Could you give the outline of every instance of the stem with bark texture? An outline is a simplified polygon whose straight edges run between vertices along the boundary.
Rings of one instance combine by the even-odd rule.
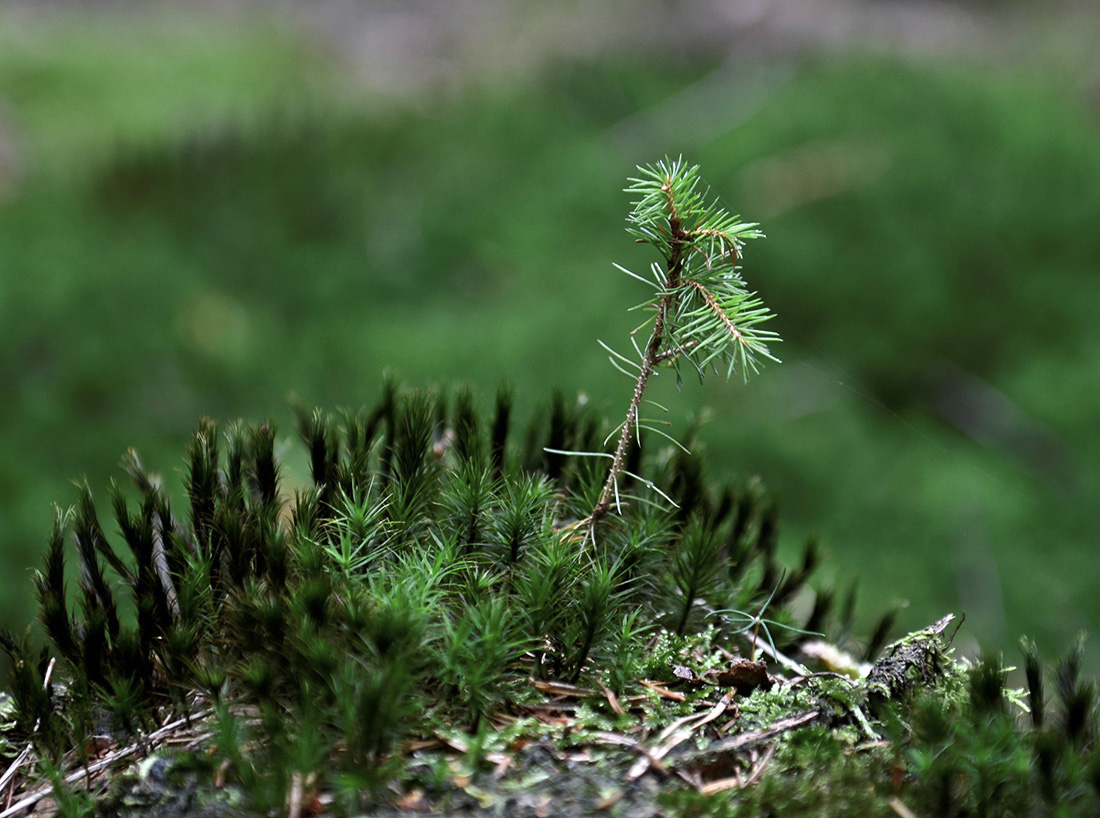
[[[668,261],[668,285],[666,293],[659,301],[652,334],[644,354],[632,397],[621,431],[608,475],[599,500],[588,519],[593,532],[596,525],[609,511],[616,496],[617,481],[624,468],[631,443],[637,426],[639,410],[650,377],[653,373],[655,366],[665,358],[663,354],[665,317],[675,301],[683,264],[681,253],[682,242],[689,237],[683,229],[670,196],[669,205],[672,214],[669,221],[672,237],[672,254]]]

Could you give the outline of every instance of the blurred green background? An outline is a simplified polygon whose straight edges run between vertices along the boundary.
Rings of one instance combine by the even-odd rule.
[[[55,504],[75,501],[71,481],[86,474],[101,500],[128,446],[175,485],[185,443],[200,417],[274,419],[286,438],[288,469],[301,474],[288,400],[331,408],[372,402],[388,368],[408,385],[474,384],[488,404],[502,381],[515,385],[521,416],[545,404],[553,387],[587,398],[612,417],[623,412],[631,385],[608,365],[596,339],[624,348],[642,290],[611,263],[643,271],[652,259],[622,231],[630,200],[621,190],[636,164],[681,154],[698,165],[730,209],[762,224],[768,237],[747,249],[744,274],[777,313],[783,361],[747,383],[658,384],[678,431],[709,406],[701,439],[718,474],[760,475],[781,501],[784,545],[792,559],[815,533],[830,556],[822,581],[844,587],[860,576],[863,620],[900,605],[899,627],[921,627],[949,610],[967,613],[965,638],[1008,649],[1026,632],[1054,653],[1080,629],[1100,626],[1098,543],[1100,360],[1100,57],[1094,12],[1014,3],[674,3],[598,4],[457,4],[312,3],[203,5],[154,13],[108,2],[96,13],[16,3],[0,11],[0,528],[5,581],[0,584],[0,617],[17,628],[32,614],[29,568],[37,565]]]

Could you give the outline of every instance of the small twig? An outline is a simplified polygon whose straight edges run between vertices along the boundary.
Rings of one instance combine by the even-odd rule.
[[[748,779],[744,782],[743,789],[752,786],[759,778],[767,764],[775,753],[778,743],[774,741],[764,753],[764,755],[756,764]]]
[[[303,777],[301,771],[295,771],[291,774],[290,789],[288,796],[287,818],[301,818],[302,808],[303,784]]]
[[[746,340],[744,335],[736,326],[730,318],[718,303],[713,294],[704,285],[697,281],[689,279],[686,283],[696,289],[715,315],[718,317],[730,335],[737,343],[746,344]]]
[[[216,734],[212,731],[208,731],[191,738],[185,740],[185,749],[190,750],[207,740],[214,737]],[[169,743],[169,740],[164,743]]]
[[[726,711],[732,701],[732,695],[727,692],[712,709],[693,725],[693,729],[698,729],[704,725],[716,719]]]
[[[680,727],[690,724],[693,731],[719,717],[728,707],[733,698],[727,693],[708,711],[704,713],[693,713],[676,720],[658,735],[657,742],[662,741],[677,731]]]
[[[821,716],[821,711],[815,709],[806,711],[777,720],[767,727],[745,732],[713,742],[705,748],[684,755],[676,760],[677,765],[688,765],[704,759],[737,751],[777,736],[783,733],[811,723]]]
[[[777,743],[771,743],[762,757],[756,758],[755,753],[752,762],[752,769],[747,779],[742,777],[740,770],[736,770],[734,776],[715,780],[696,787],[701,794],[708,795],[731,789],[745,789],[756,783],[767,764],[773,756],[777,747]]]
[[[680,356],[699,344],[695,341],[690,341],[680,346],[665,350],[654,357],[654,364],[660,364],[667,360]]]
[[[899,816],[899,818],[917,818],[916,814],[910,810],[896,795],[888,801],[888,805],[895,814]]]
[[[28,743],[0,778],[0,788],[3,788],[25,762],[29,756],[33,745]]]
[[[674,721],[658,734],[655,740],[655,744],[659,744],[675,734],[683,727],[700,718],[707,714],[692,713]]]
[[[653,372],[656,357],[659,353],[663,338],[664,317],[672,297],[667,295],[660,304],[652,336],[643,358],[631,400],[620,434],[601,496],[589,517],[590,526],[593,530],[611,508],[617,491],[617,481],[620,474],[625,467],[628,453],[634,437],[640,407],[649,379]]]
[[[604,694],[613,711],[620,715],[624,715],[626,711],[623,708],[614,692],[603,683],[599,681],[597,683]]]
[[[854,688],[858,683],[856,680],[845,674],[832,671],[817,671],[815,672],[796,676],[787,680],[788,687],[801,684],[820,678],[825,678],[836,679],[845,683]]]
[[[952,644],[959,630],[965,621],[966,615],[964,611],[956,624],[956,627],[947,641],[948,646]],[[941,633],[946,629],[946,625],[954,618],[953,615],[949,615],[951,618],[945,617],[946,622],[941,620],[934,624],[933,629],[939,626],[941,622],[944,623],[944,627],[938,632]]]
[[[715,719],[726,710],[731,699],[728,694],[706,713],[694,713],[676,720],[658,735],[651,750],[636,761],[629,771],[627,777],[631,781],[635,780],[644,773],[653,759],[661,760],[674,748],[692,736],[699,728]]]
[[[539,691],[553,695],[574,697],[577,698],[587,698],[595,695],[596,691],[589,689],[566,683],[554,681],[546,681],[531,679],[530,684]]]
[[[667,775],[668,771],[663,766],[662,761],[671,750],[691,737],[695,730],[687,728],[674,733],[663,742],[650,748],[644,748],[639,744],[639,750],[643,756],[637,760],[627,773],[627,779],[632,782],[643,775],[650,766],[663,775]]]
[[[651,750],[639,741],[619,734],[607,732],[596,732],[593,737],[601,743],[626,747],[637,753],[647,762],[647,766],[652,766],[654,770],[666,776],[668,772],[658,758],[653,757]]]
[[[150,734],[145,742],[139,742],[109,754],[100,760],[66,776],[64,780],[66,784],[76,783],[124,759],[153,748],[156,742],[170,733],[193,720],[204,718],[214,711],[206,710],[187,718],[181,718],[162,727]],[[23,810],[33,806],[53,793],[54,789],[51,784],[32,793],[0,813],[0,818],[12,818]]]
[[[683,701],[687,698],[685,695],[676,691],[669,690],[655,683],[644,680],[638,680],[641,685],[653,691],[663,698],[667,698],[676,701]]]
[[[634,780],[651,767],[661,775],[666,776],[670,773],[661,762],[663,755],[658,755],[659,748],[651,748],[635,739],[615,733],[601,731],[594,734],[594,738],[601,743],[622,746],[630,749],[640,756],[638,760],[627,774],[628,780]],[[670,747],[664,751],[665,755],[672,748]]]

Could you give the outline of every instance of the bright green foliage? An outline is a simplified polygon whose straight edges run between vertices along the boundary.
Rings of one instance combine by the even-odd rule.
[[[604,684],[622,693],[642,672],[643,635],[661,625],[684,631],[706,611],[771,597],[775,540],[760,493],[697,484],[703,467],[685,454],[671,460],[664,451],[637,461],[680,505],[676,513],[645,503],[623,508],[595,551],[584,548],[576,523],[599,481],[583,458],[564,456],[546,468],[539,443],[593,439],[600,431],[592,413],[558,399],[546,425],[532,427],[536,446],[520,452],[507,445],[509,399],[500,395],[493,424],[482,424],[470,395],[461,392],[450,414],[441,395],[402,392],[390,385],[375,409],[336,417],[301,410],[298,423],[314,479],[307,487],[287,487],[273,426],[201,423],[188,449],[183,475],[186,501],[180,508],[132,451],[123,462],[135,489],[111,486],[112,525],[103,525],[89,485],[80,483],[77,506],[58,513],[36,586],[47,649],[5,634],[2,645],[12,659],[15,724],[6,737],[64,765],[82,764],[78,751],[93,734],[142,737],[170,716],[212,707],[214,750],[257,812],[276,810],[303,777],[352,804],[395,772],[397,740],[456,726],[482,732],[491,713],[536,695],[527,678]],[[747,650],[746,635],[732,632],[723,640],[729,650]]]
[[[1097,715],[1092,703],[1096,683],[1079,676],[1080,642],[1054,669],[1059,682],[1058,700],[1053,708],[1042,702],[1042,668],[1035,653],[1025,649],[1029,681],[1028,700],[1039,707],[1027,715],[1013,703],[1019,693],[1005,687],[1006,670],[997,656],[987,656],[966,674],[960,697],[923,691],[916,697],[908,724],[906,763],[908,775],[906,800],[917,813],[950,816],[979,815],[1026,816],[1041,814],[1066,815],[1093,815],[1100,809],[1100,747],[1097,742]]]
[[[756,224],[743,222],[718,205],[699,175],[699,166],[686,166],[682,159],[639,168],[641,174],[626,191],[639,196],[629,217],[629,233],[656,248],[666,263],[651,266],[652,281],[634,275],[654,287],[654,296],[642,306],[654,310],[663,326],[654,330],[665,358],[674,364],[683,358],[691,362],[701,375],[712,365],[722,361],[729,377],[737,369],[745,375],[758,369],[760,357],[776,360],[767,345],[779,341],[777,334],[760,326],[773,315],[746,286],[738,265],[744,241],[763,237]]]
[[[682,608],[673,629],[674,633],[681,636],[685,634],[695,601],[719,579],[722,565],[719,559],[723,544],[716,531],[708,527],[704,521],[696,516],[688,526],[683,537],[678,542],[672,566],[672,582],[682,595]]]
[[[494,441],[508,443],[500,399],[496,422],[482,426],[471,403],[446,414],[441,397],[390,388],[375,410],[335,417],[303,412],[299,422],[315,475],[311,487],[285,488],[271,425],[218,427],[205,420],[195,434],[184,471],[187,502],[180,510],[132,452],[124,461],[138,495],[112,487],[113,526],[102,526],[89,486],[79,485],[77,507],[59,512],[36,583],[47,649],[6,634],[1,644],[12,659],[13,722],[5,732],[11,753],[30,742],[45,784],[71,814],[86,814],[93,801],[62,778],[84,768],[92,735],[142,739],[173,714],[207,719],[207,750],[184,765],[205,781],[221,766],[251,814],[279,813],[306,781],[349,815],[396,776],[435,781],[437,773],[410,770],[399,740],[469,733],[463,753],[473,773],[490,768],[485,747],[499,747],[494,718],[536,696],[529,677],[642,695],[641,713],[615,714],[597,692],[579,709],[574,744],[643,723],[656,735],[683,718],[700,718],[719,696],[709,680],[729,666],[731,649],[749,657],[757,648],[796,655],[811,626],[837,638],[843,626],[826,613],[823,593],[807,619],[795,618],[785,604],[802,593],[816,561],[811,543],[800,568],[787,574],[776,565],[776,509],[758,485],[714,487],[695,458],[661,452],[639,466],[680,508],[633,504],[606,526],[598,548],[583,548],[576,524],[593,484],[585,459],[566,456],[556,464],[557,478],[521,464],[537,450],[500,446],[499,470],[481,466]],[[893,645],[884,657],[915,656],[920,666],[879,667],[860,683],[833,674],[786,682],[742,696],[732,730],[753,731],[816,708],[814,722],[740,753],[693,765],[707,777],[760,772],[750,787],[711,796],[670,791],[667,803],[683,815],[879,814],[895,799],[922,815],[1088,814],[1100,806],[1095,684],[1080,677],[1080,643],[1053,672],[1056,704],[1044,708],[1044,669],[1033,646],[1024,647],[1030,717],[1016,706],[1026,697],[1005,688],[1005,670],[991,657],[966,671],[924,630]],[[584,438],[593,422],[586,410],[559,402],[551,423],[533,428],[537,440]],[[636,684],[644,678],[672,687],[694,678],[678,703]],[[394,497],[418,498],[395,515]],[[716,739],[712,721],[697,746]]]

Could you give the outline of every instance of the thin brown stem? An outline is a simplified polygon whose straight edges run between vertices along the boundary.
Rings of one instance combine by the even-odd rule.
[[[683,227],[669,191],[669,225],[671,240],[671,254],[667,263],[668,281],[665,295],[659,300],[652,333],[644,353],[630,404],[622,426],[612,461],[600,498],[587,521],[592,533],[601,519],[607,514],[616,498],[618,481],[626,463],[631,444],[637,430],[640,407],[650,378],[656,366],[669,356],[663,349],[665,342],[665,322],[670,310],[674,307],[683,268],[682,249],[690,237]],[[671,192],[670,180],[665,188]]]
[[[652,336],[645,352],[630,404],[622,427],[612,462],[601,496],[590,517],[590,524],[594,527],[610,509],[616,493],[617,481],[625,465],[630,446],[637,426],[638,414],[648,381],[655,367],[663,339],[664,320],[671,294],[661,299],[659,303]]]

